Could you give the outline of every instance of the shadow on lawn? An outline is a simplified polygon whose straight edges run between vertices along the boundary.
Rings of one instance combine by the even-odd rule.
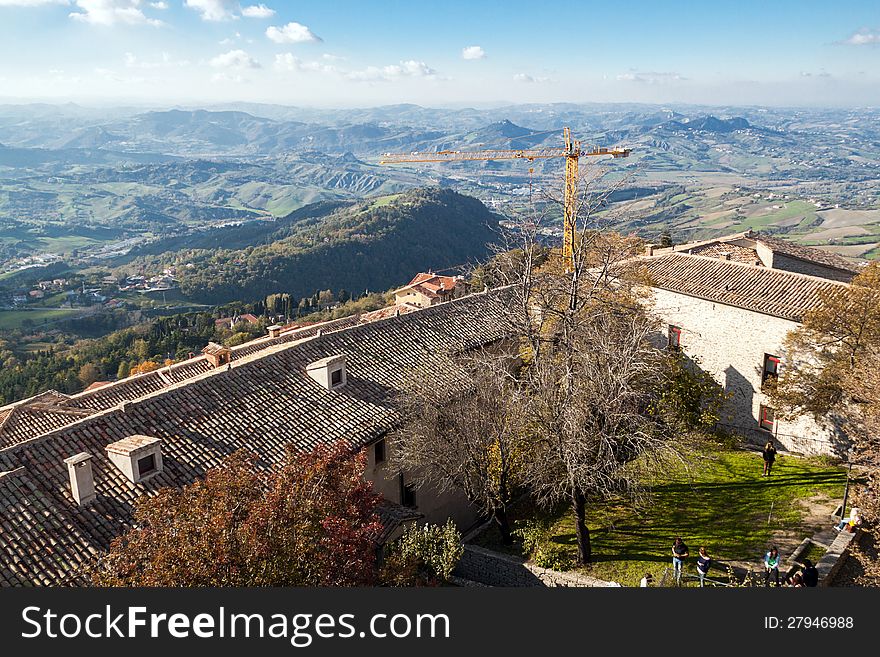
[[[810,473],[786,474],[757,479],[752,481],[718,482],[702,482],[698,481],[682,483],[672,483],[655,486],[653,490],[658,492],[679,493],[691,493],[696,490],[717,491],[730,491],[756,489],[771,487],[782,487],[818,485],[840,483],[845,480],[845,475],[841,473],[831,472],[827,473]]]

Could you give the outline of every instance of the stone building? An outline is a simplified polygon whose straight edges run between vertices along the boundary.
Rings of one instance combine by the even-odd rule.
[[[717,380],[730,396],[723,413],[722,428],[742,435],[757,444],[772,438],[785,449],[803,453],[841,453],[847,442],[835,426],[804,417],[792,422],[778,419],[762,390],[766,381],[778,375],[787,364],[783,344],[787,334],[798,326],[805,312],[819,304],[820,294],[843,288],[859,269],[838,255],[818,249],[795,245],[777,238],[749,232],[662,249],[649,246],[642,260],[653,287],[655,311],[665,323],[669,346],[680,349]]]
[[[407,476],[389,465],[394,447],[385,439],[399,424],[395,398],[415,372],[444,379],[442,355],[494,344],[504,338],[501,318],[507,306],[507,290],[494,290],[421,310],[370,320],[353,317],[274,334],[230,349],[214,346],[196,358],[71,396],[51,391],[0,409],[0,585],[66,585],[80,583],[82,566],[132,524],[133,503],[140,496],[154,494],[161,487],[187,485],[239,448],[253,451],[266,471],[283,461],[286,448],[305,450],[342,441],[367,454],[367,476],[386,500],[381,515],[385,529],[377,541],[392,537],[403,523],[419,517],[434,523],[452,517],[465,529],[476,520],[476,512],[462,496],[415,487]]]
[[[400,305],[411,305],[420,308],[424,308],[451,300],[463,295],[463,279],[459,276],[441,276],[429,272],[417,274],[410,283],[394,291],[395,302]]]

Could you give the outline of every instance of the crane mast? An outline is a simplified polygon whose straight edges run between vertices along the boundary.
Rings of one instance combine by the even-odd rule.
[[[571,272],[574,268],[574,245],[577,228],[579,164],[579,157],[610,156],[614,158],[630,156],[630,149],[598,147],[583,151],[579,140],[573,139],[569,127],[563,129],[564,148],[463,151],[454,151],[448,150],[432,152],[384,153],[379,164],[450,162],[464,161],[513,160],[522,159],[531,162],[537,159],[565,158],[564,218],[563,223],[563,257],[567,271]]]

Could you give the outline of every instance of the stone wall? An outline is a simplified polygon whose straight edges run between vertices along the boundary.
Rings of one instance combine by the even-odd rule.
[[[715,378],[730,396],[722,415],[722,428],[745,437],[750,442],[762,444],[772,436],[787,450],[807,454],[828,453],[841,455],[845,441],[834,427],[818,424],[811,418],[804,417],[794,421],[777,421],[772,432],[760,428],[758,420],[761,404],[767,404],[766,397],[761,391],[764,355],[769,354],[780,357],[784,369],[786,360],[783,345],[786,334],[799,326],[797,322],[655,288],[654,310],[664,322],[681,328],[681,346],[684,353]]]
[[[832,543],[825,555],[816,563],[816,567],[819,573],[819,587],[831,586],[835,577],[848,556],[850,544],[861,534],[861,529],[853,533],[843,530],[838,535]]]
[[[582,575],[571,573],[565,573],[539,567],[520,558],[495,552],[473,545],[465,545],[464,553],[454,573],[458,577],[491,586],[506,587],[603,587],[616,586],[613,583]]]

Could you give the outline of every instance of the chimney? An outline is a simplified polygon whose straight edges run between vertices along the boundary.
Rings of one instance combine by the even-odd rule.
[[[723,258],[724,260],[729,261],[731,260],[731,253],[729,252],[727,252],[723,254]]]
[[[207,346],[202,351],[203,353],[214,368],[218,368],[231,362],[231,350],[227,347],[218,344],[210,341]]]
[[[340,354],[321,359],[310,364],[306,367],[306,371],[309,376],[327,390],[330,390],[343,387],[347,383],[346,362],[346,358],[344,354]]]
[[[650,257],[654,255],[654,250],[655,246],[652,244],[647,244],[645,250],[645,255]]]
[[[163,462],[161,450],[161,441],[157,438],[141,435],[133,435],[123,439],[107,445],[106,450],[109,459],[126,477],[132,483],[137,483],[145,480],[163,471]]]
[[[269,337],[273,338],[277,338],[281,335],[281,331],[283,327],[281,325],[275,324],[267,328]]]
[[[63,460],[67,466],[70,479],[71,491],[73,497],[80,506],[86,506],[96,498],[91,461],[93,456],[85,452],[82,452]]]

